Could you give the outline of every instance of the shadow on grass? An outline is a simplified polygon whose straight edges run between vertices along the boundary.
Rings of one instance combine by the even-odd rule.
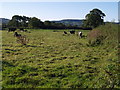
[[[16,52],[17,51],[21,51],[18,49],[19,50],[10,49],[6,49],[4,50],[11,51]]]
[[[41,46],[33,45],[20,45],[18,46],[15,47],[39,47]]]
[[[34,45],[24,45],[27,47],[38,47],[40,46]]]
[[[6,61],[2,61],[2,66],[13,67],[14,67],[14,65]]]

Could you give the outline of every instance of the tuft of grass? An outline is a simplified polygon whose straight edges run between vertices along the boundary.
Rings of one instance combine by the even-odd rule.
[[[26,44],[30,41],[25,37],[27,36],[21,36],[17,37],[17,43],[21,43],[23,45],[28,45]]]

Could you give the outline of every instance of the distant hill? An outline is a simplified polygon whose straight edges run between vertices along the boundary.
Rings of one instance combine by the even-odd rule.
[[[66,25],[68,25],[75,26],[73,25],[81,26],[84,20],[72,19],[62,19],[64,20],[54,21],[50,21],[53,22],[58,23],[62,23]]]
[[[7,24],[10,20],[5,18],[0,18],[0,24]]]
[[[0,30],[2,30],[2,24],[6,24],[4,25],[9,24],[7,23],[11,20],[4,18],[0,18]]]

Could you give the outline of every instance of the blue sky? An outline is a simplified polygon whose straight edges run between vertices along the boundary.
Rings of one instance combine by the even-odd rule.
[[[42,21],[49,20],[53,20],[70,19],[84,19],[86,14],[88,14],[92,9],[97,8],[104,12],[106,14],[105,21],[114,21],[112,20],[118,21],[118,3],[116,2],[3,2],[1,7],[2,13],[0,17],[5,18],[11,19],[13,15],[22,15],[22,16],[24,15],[30,17],[36,17],[42,20]]]

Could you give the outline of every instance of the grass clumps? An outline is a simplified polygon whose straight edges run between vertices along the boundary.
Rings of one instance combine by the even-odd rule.
[[[17,37],[17,43],[21,43],[23,45],[27,45],[27,44],[29,40],[25,37],[27,36],[19,36],[21,37]]]
[[[107,33],[104,33],[105,31],[103,31],[108,29],[109,25],[106,24],[105,26],[101,26],[95,29],[95,30],[99,30],[101,32],[96,32],[91,39],[91,41],[95,37],[97,38],[97,34],[102,33],[99,35],[108,36],[100,42],[99,46],[89,47],[91,46],[85,45],[89,42],[87,38],[80,38],[76,35],[69,35],[64,36],[62,35],[64,30],[58,32],[54,32],[50,30],[32,30],[32,33],[26,33],[26,34],[29,38],[30,39],[29,44],[24,47],[16,43],[16,39],[13,36],[13,32],[7,33],[7,31],[2,31],[2,36],[3,40],[2,47],[2,80],[0,83],[2,82],[2,87],[5,88],[120,88],[120,81],[118,78],[119,74],[118,69],[119,62],[117,54],[117,49],[115,49],[117,46],[116,36],[113,38],[110,37],[112,33],[112,28],[110,33],[106,31]],[[86,36],[90,31],[86,30],[82,30],[83,34]],[[115,25],[111,25],[114,30],[117,30]],[[116,35],[117,35],[115,31],[114,33]],[[110,48],[113,47],[115,48]]]

